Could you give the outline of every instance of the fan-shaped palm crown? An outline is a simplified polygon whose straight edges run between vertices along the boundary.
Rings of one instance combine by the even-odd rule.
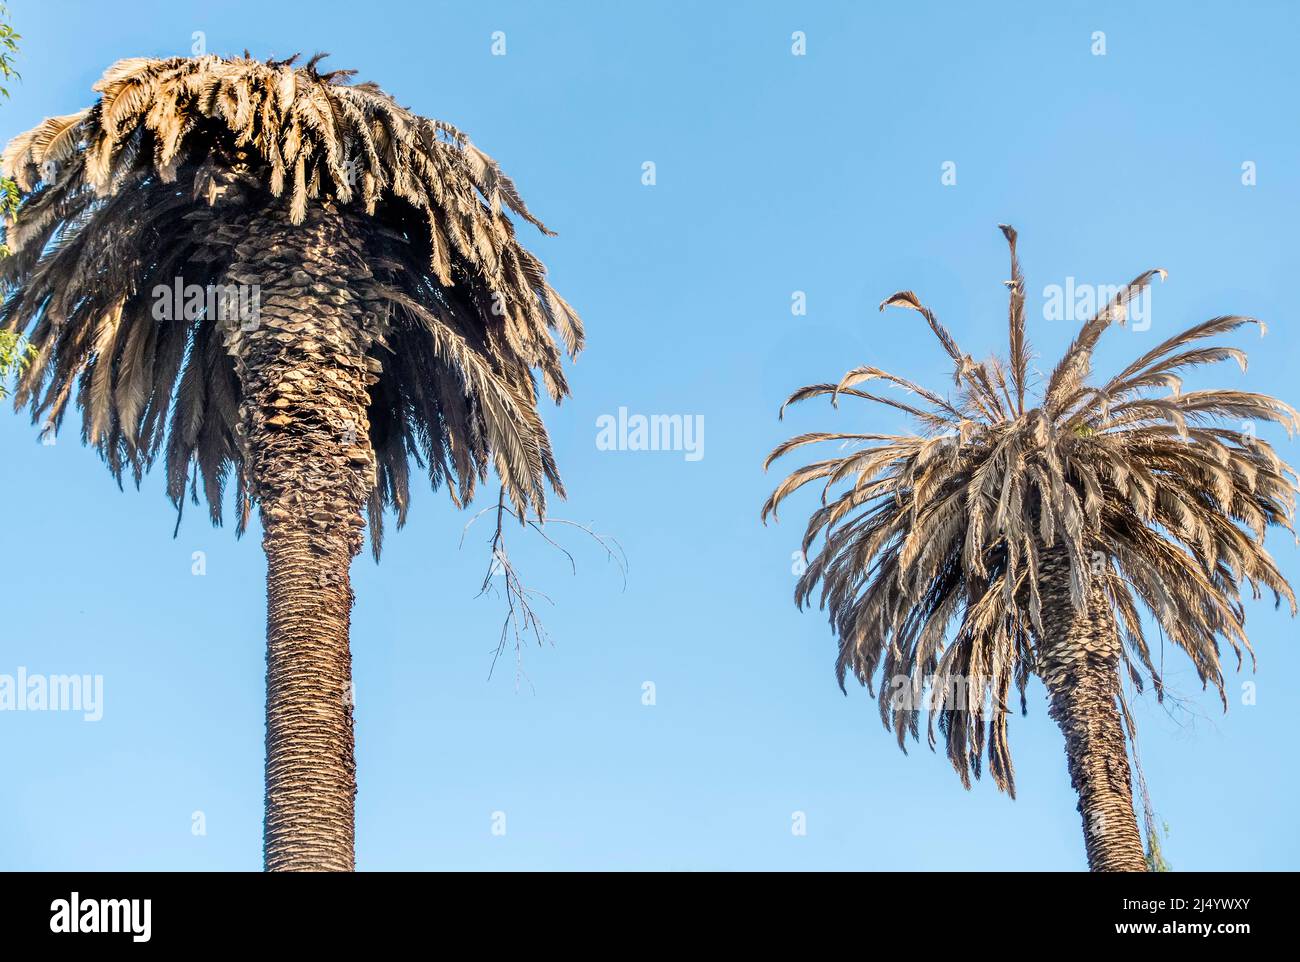
[[[823,482],[823,505],[811,515],[803,542],[806,553],[822,538],[795,590],[798,605],[810,602],[818,586],[840,644],[837,667],[841,688],[849,671],[870,688],[879,670],[881,717],[903,743],[908,732],[917,737],[919,702],[899,697],[932,683],[930,744],[936,712],[951,761],[967,786],[986,753],[997,786],[1015,793],[1005,728],[1010,686],[1023,690],[1030,672],[1043,672],[1053,626],[1044,626],[1049,584],[1081,616],[1098,590],[1128,643],[1122,659],[1139,686],[1144,672],[1161,685],[1139,614],[1145,607],[1167,639],[1187,653],[1201,678],[1223,692],[1219,640],[1226,640],[1239,657],[1248,644],[1240,590],[1266,588],[1296,611],[1293,593],[1262,544],[1269,525],[1292,529],[1296,475],[1253,430],[1257,422],[1278,422],[1290,433],[1300,424],[1295,409],[1271,396],[1227,390],[1181,391],[1180,370],[1227,359],[1247,363],[1241,350],[1198,343],[1257,320],[1240,316],[1218,316],[1159,343],[1107,381],[1089,384],[1093,349],[1107,327],[1126,318],[1127,305],[1163,270],[1141,274],[1084,325],[1052,372],[1036,405],[1027,400],[1030,356],[1025,338],[1024,283],[1016,256],[1016,233],[1003,226],[1011,248],[1009,358],[975,362],[912,292],[896,293],[882,304],[919,311],[955,365],[956,396],[949,397],[867,365],[848,372],[840,382],[804,386],[786,402],[849,396],[886,405],[914,417],[922,430],[914,435],[815,433],[794,437],[773,451],[767,462],[818,441],[848,442],[854,450],[801,467],[782,482],[763,508],[764,519],[791,493],[812,482]],[[861,389],[872,380],[903,389],[914,396],[905,401]]]
[[[533,367],[556,402],[568,393],[553,332],[575,356],[584,342],[580,319],[547,282],[543,265],[519,243],[504,207],[546,232],[495,162],[448,123],[413,115],[372,83],[347,84],[351,71],[317,72],[318,56],[299,68],[290,60],[261,62],[246,58],[127,59],[112,66],[95,86],[101,98],[85,111],[48,120],[10,143],[3,165],[26,195],[6,240],[14,255],[0,264],[7,291],[0,327],[29,333],[40,357],[23,376],[15,398],[56,430],[76,383],[86,439],[96,445],[119,480],[129,467],[138,481],[165,445],[170,497],[181,506],[193,461],[201,476],[214,521],[220,521],[223,481],[234,468],[242,529],[250,504],[238,427],[241,384],[229,349],[234,332],[209,310],[186,313],[183,323],[159,322],[158,298],[183,276],[186,289],[254,282],[239,244],[258,240],[258,210],[284,203],[290,223],[300,226],[314,206],[341,211],[358,246],[347,276],[335,278],[363,308],[370,331],[368,421],[378,471],[368,510],[377,551],[384,503],[404,520],[408,502],[408,454],[423,462],[435,487],[446,479],[453,500],[467,500],[493,460],[516,506],[542,507],[545,481],[560,489],[546,433],[535,409]]]

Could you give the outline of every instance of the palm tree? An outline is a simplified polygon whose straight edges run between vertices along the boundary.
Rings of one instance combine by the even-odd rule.
[[[168,494],[178,509],[204,491],[213,523],[221,524],[226,481],[233,477],[238,532],[256,503],[264,532],[268,602],[265,866],[274,870],[350,870],[354,865],[354,776],[349,637],[351,560],[361,548],[366,520],[378,558],[385,508],[407,518],[410,458],[462,506],[493,466],[519,516],[544,512],[547,485],[564,494],[537,406],[536,368],[556,403],[568,393],[555,332],[574,357],[584,341],[580,319],[547,282],[544,267],[518,240],[505,208],[547,233],[495,162],[449,124],[411,114],[372,83],[350,84],[351,71],[317,72],[320,57],[260,62],[244,58],[127,59],[114,64],[94,87],[100,97],[88,110],[49,119],[9,144],[3,166],[25,194],[20,219],[6,230],[12,254],[0,267],[7,290],[0,329],[27,331],[38,354],[14,394],[48,430],[57,430],[73,391],[84,414],[83,440],[96,447],[119,482],[128,471],[136,481],[164,453]]]
[[[1124,323],[1128,305],[1162,270],[1137,277],[1083,326],[1048,379],[1036,405],[1028,406],[1030,351],[1025,339],[1024,290],[1013,228],[1002,226],[1011,251],[1009,358],[975,362],[912,292],[896,293],[881,304],[920,312],[954,364],[955,396],[946,396],[871,366],[856,367],[838,382],[804,386],[786,404],[821,396],[861,398],[902,411],[920,426],[916,434],[811,433],[792,438],[774,450],[766,463],[806,445],[836,440],[854,449],[798,468],[777,487],[763,509],[764,521],[790,493],[814,481],[824,482],[822,505],[808,518],[803,551],[822,541],[796,587],[796,604],[810,604],[817,586],[840,646],[836,669],[842,690],[849,671],[870,691],[879,672],[881,717],[904,748],[907,734],[919,739],[919,712],[928,707],[928,741],[934,748],[936,715],[949,758],[967,789],[985,759],[996,786],[1015,797],[1007,733],[1008,702],[1013,681],[1025,711],[1025,686],[1032,673],[1044,681],[1050,713],[1065,735],[1068,770],[1078,796],[1090,869],[1140,871],[1146,868],[1134,810],[1122,712],[1121,668],[1141,687],[1145,676],[1164,694],[1139,615],[1144,606],[1166,638],[1189,655],[1203,684],[1214,683],[1227,710],[1218,640],[1251,651],[1244,629],[1243,583],[1259,598],[1261,585],[1296,610],[1293,592],[1262,544],[1269,525],[1292,530],[1297,474],[1254,434],[1255,422],[1279,422],[1290,434],[1300,423],[1295,409],[1269,396],[1228,390],[1181,391],[1180,370],[1233,358],[1246,368],[1243,351],[1197,343],[1257,321],[1243,316],[1216,316],[1155,346],[1105,383],[1089,384],[1093,348],[1112,322]],[[874,380],[913,394],[907,401],[859,388]]]

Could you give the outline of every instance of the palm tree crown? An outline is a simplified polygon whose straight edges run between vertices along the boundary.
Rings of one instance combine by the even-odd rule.
[[[1025,336],[1025,296],[1013,229],[1003,226],[1011,251],[1009,358],[975,362],[912,292],[898,292],[881,304],[919,311],[953,362],[955,391],[951,397],[866,365],[848,372],[839,382],[810,385],[795,392],[786,404],[820,396],[860,398],[903,411],[921,426],[917,434],[811,433],[792,438],[774,450],[766,463],[804,446],[832,440],[856,445],[850,453],[813,462],[793,472],[776,488],[762,511],[765,520],[789,494],[813,482],[823,482],[823,504],[809,518],[803,544],[806,553],[822,538],[795,590],[800,607],[818,591],[839,641],[838,673],[841,689],[849,672],[870,689],[879,671],[881,717],[904,747],[907,734],[918,737],[918,705],[898,702],[899,682],[945,694],[965,686],[964,703],[931,698],[929,743],[937,713],[950,760],[968,788],[985,755],[997,786],[1015,795],[1006,724],[1010,687],[1018,686],[1023,711],[1027,677],[1044,669],[1044,599],[1049,568],[1077,613],[1099,592],[1126,641],[1122,662],[1140,688],[1144,675],[1162,685],[1142,625],[1142,607],[1225,701],[1219,642],[1224,639],[1238,656],[1250,647],[1244,630],[1243,585],[1257,598],[1262,587],[1296,611],[1295,596],[1262,544],[1269,525],[1292,530],[1296,475],[1253,430],[1254,422],[1277,422],[1290,434],[1300,423],[1294,408],[1269,396],[1228,390],[1181,391],[1180,370],[1233,358],[1245,369],[1243,351],[1198,343],[1258,320],[1240,316],[1215,317],[1161,342],[1104,383],[1089,383],[1094,346],[1112,322],[1124,323],[1129,302],[1163,271],[1144,272],[1083,326],[1049,377],[1037,403],[1027,399],[1030,355]],[[874,380],[913,394],[907,401],[861,389]]]
[[[229,342],[240,335],[203,310],[179,323],[158,323],[154,293],[183,276],[188,287],[257,282],[229,273],[256,210],[287,202],[289,221],[301,225],[314,204],[340,210],[357,240],[365,263],[342,278],[377,330],[366,376],[371,385],[367,413],[377,472],[368,512],[377,554],[385,505],[404,521],[408,504],[408,454],[462,504],[493,464],[518,509],[544,507],[546,482],[562,493],[546,432],[535,408],[534,368],[557,403],[568,392],[553,331],[574,357],[584,343],[580,318],[547,283],[544,266],[516,238],[505,208],[547,233],[495,162],[449,124],[411,114],[372,83],[349,84],[350,71],[317,72],[318,61],[257,61],[245,58],[126,59],[112,66],[95,86],[100,100],[84,111],[49,119],[11,142],[2,161],[25,195],[20,215],[5,234],[13,255],[0,264],[7,295],[0,328],[28,333],[40,356],[22,378],[14,400],[56,431],[74,387],[84,415],[83,438],[96,446],[119,481],[129,468],[137,481],[165,447],[169,495],[180,508],[188,486],[197,502],[200,475],[214,522],[220,522],[224,481],[234,473],[241,532],[251,507],[239,427],[240,384]]]

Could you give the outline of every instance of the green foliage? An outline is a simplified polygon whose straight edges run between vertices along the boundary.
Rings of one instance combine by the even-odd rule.
[[[0,81],[0,96],[9,97],[9,91],[5,84],[12,78],[22,78],[14,67],[14,58],[18,51],[17,41],[22,38],[9,24],[0,19]],[[0,219],[12,221],[16,220],[20,199],[20,193],[15,183],[7,178],[0,178]],[[7,18],[8,12],[6,5],[0,2],[0,18]],[[6,244],[0,243],[0,257],[7,256],[9,252]],[[0,396],[4,396],[1,387]],[[5,369],[0,369],[1,376]]]
[[[6,381],[11,374],[21,374],[30,364],[36,354],[35,348],[17,333],[0,331],[0,399],[7,397]]]
[[[18,51],[18,42],[22,37],[7,23],[0,21],[0,79],[6,83],[13,78],[21,79],[21,76],[14,67],[14,59]],[[0,18],[7,18],[8,14],[7,6],[0,2]],[[9,97],[9,92],[4,83],[0,83],[0,92],[4,97]]]
[[[21,193],[15,182],[7,178],[0,178],[0,219],[7,223],[16,222],[21,200]],[[0,257],[6,256],[10,253],[6,244],[0,243]]]
[[[1146,861],[1148,865],[1148,870],[1152,872],[1172,872],[1172,867],[1164,858],[1160,841],[1161,833],[1152,830],[1153,826],[1148,824]],[[1163,827],[1163,835],[1167,838],[1169,834],[1168,822],[1164,822]]]
[[[35,355],[35,349],[17,333],[0,331],[0,400],[7,396],[6,381],[11,374],[22,374]],[[14,66],[14,58],[18,51],[17,41],[22,38],[9,24],[0,19],[0,81],[0,96],[9,97],[9,91],[5,84],[12,78],[21,78]],[[0,178],[0,218],[15,221],[21,197],[17,184],[6,178]],[[5,4],[0,3],[0,18],[7,19],[9,13]],[[6,245],[0,243],[0,257],[7,256],[9,252]]]

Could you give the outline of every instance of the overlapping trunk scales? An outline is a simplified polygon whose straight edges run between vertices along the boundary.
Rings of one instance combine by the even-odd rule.
[[[1049,691],[1049,713],[1065,735],[1068,767],[1074,789],[1078,794],[1090,871],[1147,871],[1146,863],[1133,807],[1130,767],[1118,704],[1120,643],[1114,617],[1100,588],[1094,588],[1086,613],[1076,611],[1071,601],[1069,556],[1059,544],[1043,552],[1041,565],[1042,619],[1046,637],[1040,641],[1039,674]]]
[[[367,354],[379,332],[352,285],[369,276],[357,243],[341,213],[314,208],[303,225],[291,225],[285,212],[271,210],[252,219],[229,273],[229,282],[259,286],[258,318],[225,320],[226,343],[241,383],[240,441],[252,494],[260,506],[268,568],[267,692],[265,866],[269,870],[351,870],[354,866],[354,818],[355,776],[349,629],[352,602],[348,567],[363,543],[363,507],[375,483],[375,459],[369,438],[367,386],[376,380]]]

